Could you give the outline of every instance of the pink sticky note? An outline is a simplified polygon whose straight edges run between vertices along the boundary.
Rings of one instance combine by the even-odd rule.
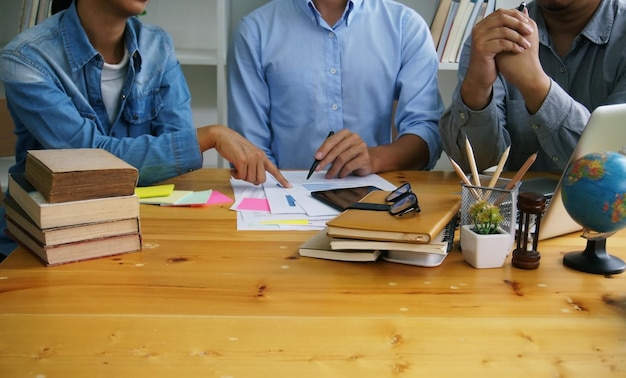
[[[234,202],[231,198],[220,192],[215,190],[213,190],[209,199],[207,202],[207,205],[211,205],[227,203]]]
[[[260,211],[264,211],[269,212],[270,210],[269,203],[266,198],[244,198],[240,203],[237,210],[245,210]]]

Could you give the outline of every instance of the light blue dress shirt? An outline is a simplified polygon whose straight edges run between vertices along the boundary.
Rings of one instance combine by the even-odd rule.
[[[308,169],[313,161],[315,152],[330,132],[346,128],[358,134],[368,146],[388,145],[392,140],[393,101],[397,100],[395,119],[399,135],[413,134],[422,138],[428,145],[430,158],[427,168],[432,168],[440,156],[441,146],[437,125],[444,107],[438,89],[438,62],[428,25],[414,10],[391,0],[349,0],[343,16],[335,25],[327,25],[310,0],[274,0],[244,17],[234,33],[228,56],[228,125],[261,148],[280,169]]]
[[[500,75],[493,86],[493,95],[490,103],[484,110],[474,111],[466,107],[459,94],[460,85],[467,71],[471,40],[465,41],[458,74],[459,83],[454,93],[451,105],[443,114],[440,124],[440,132],[446,153],[455,160],[468,172],[469,165],[465,152],[465,134],[470,139],[479,170],[495,165],[506,146],[511,145],[507,170],[517,170],[532,153],[539,152],[531,170],[559,172],[563,171],[590,116],[590,111],[601,105],[626,102],[626,2],[622,0],[603,0],[596,12],[581,34],[577,36],[570,51],[562,59],[554,48],[539,8],[532,1],[528,5],[529,16],[536,21],[539,32],[539,57],[543,68],[552,81],[548,95],[537,113],[531,116],[528,112],[520,92]]]
[[[139,185],[147,185],[202,167],[202,157],[192,120],[189,90],[174,51],[171,37],[159,27],[143,24],[134,16],[128,20],[124,38],[130,57],[127,76],[123,86],[119,109],[114,123],[109,122],[100,88],[103,59],[90,43],[77,15],[76,9],[73,4],[68,10],[59,13],[15,37],[0,53],[0,77],[5,87],[8,107],[15,122],[16,142],[16,163],[9,172],[24,172],[26,151],[30,149],[73,148],[101,148],[107,150],[139,169]]]

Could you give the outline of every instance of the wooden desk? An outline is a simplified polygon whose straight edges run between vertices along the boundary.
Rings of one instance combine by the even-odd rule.
[[[562,253],[585,248],[578,234],[540,242],[541,264],[538,270],[526,271],[510,267],[510,258],[502,269],[477,270],[466,264],[457,248],[439,268],[424,268],[391,263],[348,263],[298,257],[297,247],[314,232],[237,232],[235,215],[227,206],[206,208],[161,208],[142,204],[141,215],[145,246],[143,252],[47,268],[20,247],[0,267],[0,377],[300,377],[625,377],[626,371],[626,278],[623,274],[607,277],[577,272],[562,266]],[[394,183],[410,180],[418,191],[459,191],[458,179],[450,172],[400,172],[384,176]],[[201,170],[173,180],[179,189],[202,190],[212,188],[231,195],[227,170]],[[612,254],[626,259],[626,232],[621,232],[606,242]]]

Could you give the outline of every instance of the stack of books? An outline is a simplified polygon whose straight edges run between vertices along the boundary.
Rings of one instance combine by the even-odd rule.
[[[433,193],[419,193],[418,198],[421,211],[413,217],[405,219],[395,217],[385,211],[374,211],[355,209],[347,209],[334,218],[327,222],[327,227],[301,245],[298,253],[303,256],[326,259],[346,261],[375,261],[381,258],[388,261],[421,266],[436,266],[441,264],[452,248],[461,202],[461,196],[457,194]],[[382,203],[389,192],[377,190],[370,193],[358,202]]]
[[[9,173],[8,194],[4,202],[6,213],[7,232],[20,243],[37,256],[47,265],[55,265],[142,250],[139,205],[139,199],[134,193],[138,178],[138,170],[103,149],[57,149],[53,150],[30,150],[27,155],[25,173]]]

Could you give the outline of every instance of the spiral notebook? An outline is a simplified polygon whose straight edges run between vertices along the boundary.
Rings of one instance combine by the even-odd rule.
[[[571,156],[567,166],[568,167],[579,158],[590,153],[612,151],[626,153],[626,104],[616,104],[601,106],[593,111],[574,151]],[[565,209],[561,195],[561,187],[567,167],[559,179],[533,179],[522,182],[519,191],[530,191],[544,194],[548,199],[548,204],[541,222],[539,236],[540,240],[546,239],[582,230],[582,226],[575,222],[569,215]]]

